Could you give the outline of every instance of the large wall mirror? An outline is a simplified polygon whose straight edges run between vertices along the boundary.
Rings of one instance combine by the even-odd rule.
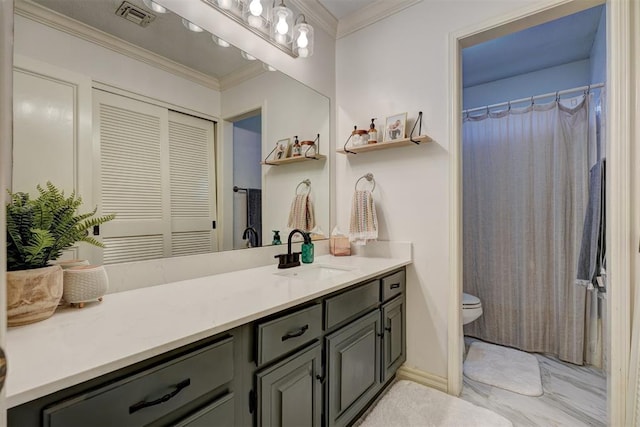
[[[290,152],[296,136],[300,141],[319,140],[319,153],[328,154],[330,99],[252,57],[252,52],[243,52],[167,10],[155,9],[153,3],[140,0],[16,0],[14,78],[14,141],[12,190],[33,192],[36,185],[50,181],[67,192],[75,191],[82,196],[87,210],[97,205],[101,213],[116,212],[116,220],[102,226],[99,237],[107,249],[75,248],[66,256],[88,258],[95,263],[112,263],[244,248],[272,244],[272,230],[278,230],[285,244],[294,199],[307,198],[314,217],[310,230],[317,239],[326,236],[329,230],[329,162],[322,159],[275,165],[260,165],[279,142]],[[300,207],[292,213],[300,215]]]

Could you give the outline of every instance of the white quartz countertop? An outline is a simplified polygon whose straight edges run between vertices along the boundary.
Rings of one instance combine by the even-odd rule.
[[[327,294],[411,263],[411,258],[339,257],[325,255],[316,258],[315,263],[286,270],[278,270],[276,265],[243,270],[106,295],[103,302],[89,304],[82,309],[72,308],[59,309],[51,318],[41,322],[9,329],[7,335],[8,373],[6,385],[7,407],[13,407],[213,335]],[[327,278],[306,281],[274,274],[299,269],[313,268],[319,265],[342,267],[349,270]]]

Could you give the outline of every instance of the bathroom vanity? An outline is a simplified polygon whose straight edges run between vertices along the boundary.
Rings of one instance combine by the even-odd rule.
[[[280,271],[273,265],[108,295],[103,303],[78,310],[63,310],[44,322],[9,330],[8,345],[10,360],[7,388],[9,426],[109,426],[166,425],[189,426],[315,425],[340,426],[352,424],[391,379],[405,358],[405,267],[411,259],[320,256],[315,264]]]

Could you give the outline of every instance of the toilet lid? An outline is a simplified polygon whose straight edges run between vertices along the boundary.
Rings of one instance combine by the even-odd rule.
[[[463,293],[463,306],[476,306],[480,305],[481,302],[479,298],[475,296],[465,293]]]

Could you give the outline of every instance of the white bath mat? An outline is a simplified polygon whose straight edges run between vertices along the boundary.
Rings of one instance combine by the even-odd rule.
[[[511,427],[512,423],[505,418],[487,409],[476,406],[463,400],[425,386],[409,381],[402,380],[394,384],[359,425],[359,427],[461,427],[484,427],[488,426],[497,427]]]
[[[463,366],[464,375],[473,380],[528,396],[539,396],[543,394],[539,365],[536,356],[517,350],[474,340],[470,347]]]

